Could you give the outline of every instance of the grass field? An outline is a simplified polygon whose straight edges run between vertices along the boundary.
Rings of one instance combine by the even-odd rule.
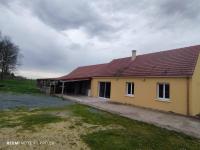
[[[39,89],[36,86],[36,81],[34,80],[0,80],[0,92],[12,92],[16,93],[29,94],[36,94],[40,93]]]
[[[187,150],[199,150],[200,144],[200,140],[178,133],[160,128],[147,124],[125,118],[105,112],[87,106],[75,104],[58,108],[49,108],[29,110],[24,108],[0,112],[0,137],[4,137],[10,139],[27,139],[25,140],[34,139],[40,139],[40,136],[44,136],[46,140],[55,142],[52,148],[59,148],[82,149],[105,150],[115,149],[116,150],[130,150],[134,149],[159,150],[180,150],[178,149]],[[41,149],[49,148],[50,145],[40,145]],[[24,144],[20,146],[16,147],[16,149],[22,149],[26,148]],[[6,146],[2,148],[10,148]]]

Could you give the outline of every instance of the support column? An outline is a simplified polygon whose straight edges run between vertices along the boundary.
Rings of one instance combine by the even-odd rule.
[[[54,95],[56,92],[56,83],[54,83]]]
[[[64,93],[64,86],[65,82],[62,82],[62,97]]]
[[[50,80],[49,91],[50,96],[52,93],[51,94],[52,90],[51,92],[52,88],[51,90],[52,86],[51,88],[52,85]]]

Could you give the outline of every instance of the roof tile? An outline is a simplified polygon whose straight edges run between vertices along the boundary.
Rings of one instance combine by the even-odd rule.
[[[79,67],[67,75],[59,78],[57,79],[65,80],[82,79],[96,77],[101,77],[122,76],[122,77],[129,76],[135,76],[139,77],[141,76],[145,77],[158,76],[183,76],[185,77],[192,76],[195,68],[196,64],[200,51],[200,45],[196,45],[198,46],[194,46],[164,51],[136,56],[136,60],[133,60],[129,57],[117,59],[112,60],[110,63],[95,65]]]

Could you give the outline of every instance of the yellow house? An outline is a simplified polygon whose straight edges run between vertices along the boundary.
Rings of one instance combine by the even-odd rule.
[[[141,55],[136,56],[136,51],[132,51],[132,56],[125,58],[115,59],[108,63],[104,64],[95,65],[79,67],[66,76],[54,79],[54,84],[52,84],[55,90],[53,91],[56,93],[71,94],[86,95],[94,97],[99,97],[103,100],[149,108],[164,111],[193,116],[200,114],[200,45],[194,46],[165,51]]]

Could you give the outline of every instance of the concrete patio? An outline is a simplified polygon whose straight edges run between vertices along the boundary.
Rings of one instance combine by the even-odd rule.
[[[175,114],[162,112],[138,107],[120,104],[112,103],[103,99],[83,96],[80,96],[56,95],[65,99],[71,100],[76,102],[90,106],[109,112],[120,115],[121,116],[140,121],[148,123],[153,124],[159,127],[166,128],[166,129],[184,133],[191,136],[198,138],[200,138],[200,120],[195,118],[192,118]]]

